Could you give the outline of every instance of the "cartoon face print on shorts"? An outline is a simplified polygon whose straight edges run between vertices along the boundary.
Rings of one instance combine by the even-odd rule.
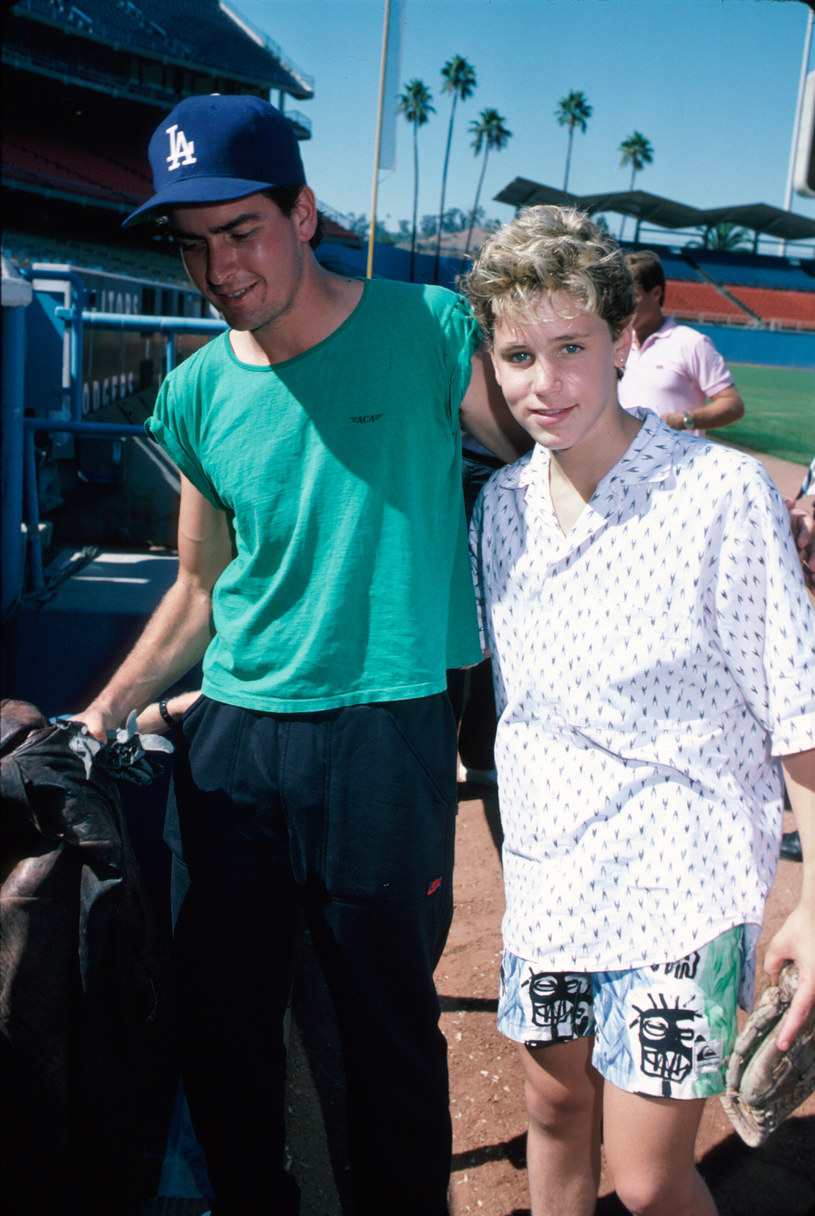
[[[531,1042],[570,1040],[588,1034],[592,1019],[591,1012],[591,981],[589,976],[580,974],[540,972],[531,970],[521,986],[527,989],[528,1012],[528,1023],[542,1031],[538,1039]]]
[[[700,952],[691,952],[686,958],[639,973],[644,978],[647,974],[651,982],[647,988],[632,989],[628,994],[627,1008],[630,1030],[636,1030],[637,1037],[632,1036],[630,1052],[636,1061],[638,1053],[642,1080],[660,1082],[661,1097],[695,1096],[700,1078],[717,1073],[722,1067],[722,1040],[711,1033],[704,991],[697,986],[702,959]]]
[[[651,1008],[642,1008],[634,1005],[637,1015],[630,1024],[631,1028],[639,1027],[640,1066],[644,1076],[661,1079],[662,1085],[662,1096],[671,1097],[673,1084],[681,1084],[692,1072],[694,1057],[694,1021],[704,1015],[694,1009],[680,1007],[678,999],[674,1007],[669,1006],[663,996],[658,1000],[648,993]]]

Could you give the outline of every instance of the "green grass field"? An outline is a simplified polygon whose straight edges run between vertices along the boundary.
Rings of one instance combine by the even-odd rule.
[[[745,402],[745,417],[740,421],[712,435],[757,453],[766,454],[808,466],[815,453],[815,370],[772,367],[733,363],[728,365]]]

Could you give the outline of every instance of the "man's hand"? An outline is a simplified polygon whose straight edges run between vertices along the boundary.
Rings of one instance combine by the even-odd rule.
[[[734,384],[713,395],[705,405],[694,407],[691,413],[693,421],[693,429],[708,430],[725,427],[742,418],[744,414],[744,403]],[[685,426],[685,412],[674,412],[663,416],[663,421],[672,428],[680,431],[690,429]]]
[[[108,742],[108,732],[116,730],[122,723],[114,720],[113,716],[98,709],[93,704],[86,709],[75,714],[68,715],[66,720],[83,722],[92,736],[104,745]]]
[[[662,416],[662,421],[673,429],[681,431],[686,429],[684,420],[685,416],[684,413],[670,413]]]
[[[813,908],[802,899],[775,935],[767,948],[764,965],[773,985],[777,984],[783,965],[789,960],[794,960],[798,967],[798,984],[793,999],[776,1036],[776,1045],[780,1051],[787,1051],[796,1035],[804,1025],[810,1012],[815,1004],[815,946],[813,942]]]
[[[770,942],[765,954],[764,967],[773,985],[777,984],[784,963],[791,961],[797,965],[798,983],[795,995],[777,1036],[777,1047],[785,1052],[805,1021],[809,1010],[815,1005],[815,872],[815,748],[803,752],[781,756],[781,761],[789,802],[794,815],[802,846],[801,885],[799,901]]]

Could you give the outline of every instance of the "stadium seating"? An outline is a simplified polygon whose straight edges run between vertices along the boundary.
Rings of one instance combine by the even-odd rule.
[[[680,252],[676,252],[660,249],[654,251],[658,254],[667,280],[698,283],[703,280],[697,269],[687,262]]]
[[[815,291],[791,291],[766,288],[742,286],[733,286],[730,290],[734,296],[765,321],[777,328],[787,328],[815,330]]]
[[[747,324],[754,320],[746,310],[742,309],[712,284],[700,281],[693,282],[670,279],[666,282],[666,290],[664,311],[678,320],[715,323]]]
[[[188,288],[188,280],[177,253],[128,248],[124,243],[116,245],[74,238],[31,233],[7,228],[2,233],[2,253],[20,267],[29,268],[36,262],[50,262],[69,265],[88,270],[97,270],[181,288]]]
[[[815,329],[815,261],[733,251],[709,250],[692,246],[676,249],[650,245],[626,245],[627,253],[641,247],[657,252],[666,276],[665,313],[686,322],[800,329]]]
[[[24,181],[57,189],[66,188],[72,192],[95,198],[119,201],[136,206],[150,195],[150,183],[142,165],[128,164],[118,145],[115,149],[104,147],[103,132],[98,132],[99,146],[93,150],[79,144],[55,126],[53,130],[34,129],[15,122],[13,115],[6,123],[3,134],[3,172]]]
[[[691,248],[685,251],[686,258],[707,276],[728,288],[737,286],[758,287],[782,290],[815,292],[815,277],[806,269],[807,263],[795,264],[783,257],[770,255],[758,255]]]

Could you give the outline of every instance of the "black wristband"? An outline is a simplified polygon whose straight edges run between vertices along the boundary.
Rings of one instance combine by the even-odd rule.
[[[166,699],[161,699],[158,703],[158,708],[160,715],[167,725],[172,728],[176,725],[175,719],[173,718],[168,709]]]

